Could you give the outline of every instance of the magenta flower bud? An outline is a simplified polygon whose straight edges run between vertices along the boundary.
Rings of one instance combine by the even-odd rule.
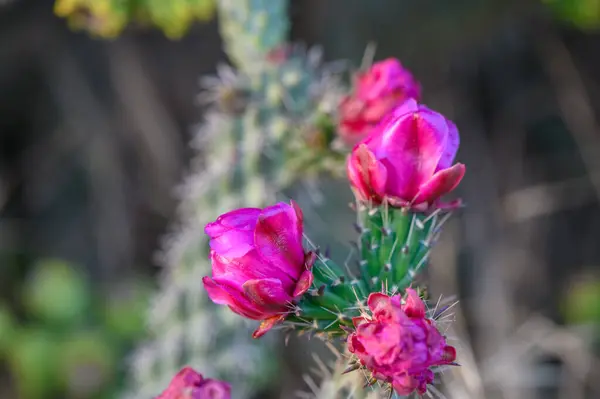
[[[303,218],[302,211],[293,200],[291,204],[281,203],[262,209],[254,208],[243,208],[222,215],[214,222],[208,224],[204,230],[210,237],[210,256],[212,264],[212,277],[204,277],[203,282],[209,296],[213,302],[229,306],[234,312],[251,319],[264,321],[254,333],[255,338],[261,336],[276,324],[284,320],[291,309],[294,300],[306,292],[312,283],[313,277],[311,270],[312,263],[306,260],[302,244],[303,234]],[[306,259],[313,259],[307,255]]]
[[[341,101],[339,111],[340,115],[339,132],[343,140],[347,143],[353,145],[367,136],[372,129],[392,110],[409,98],[420,99],[420,84],[414,79],[412,75],[397,59],[390,58],[373,64],[368,70],[359,72],[356,77],[353,92]]]
[[[163,393],[155,399],[231,399],[231,389],[229,384],[225,382],[211,379],[204,379],[203,376],[190,367],[183,367],[175,376],[171,381],[169,385]]]
[[[410,99],[387,116],[371,133],[368,137],[355,146],[348,160],[347,169],[349,180],[359,200],[366,203],[380,204],[385,200],[393,206],[400,207],[409,207],[423,210],[435,203],[441,196],[450,192],[458,185],[465,173],[465,166],[459,163],[452,165],[460,142],[459,134],[456,126],[442,115]]]
[[[414,289],[406,289],[407,298],[403,301],[400,295],[390,297],[381,293],[371,293],[367,302],[372,317],[358,317],[353,319],[356,330],[348,338],[348,350],[357,356],[361,364],[369,370],[376,379],[392,384],[398,395],[408,395],[416,390],[421,395],[426,392],[428,384],[432,384],[434,376],[431,367],[452,364],[457,356],[454,347],[447,345],[446,340],[438,330],[433,320],[426,317],[425,305]]]

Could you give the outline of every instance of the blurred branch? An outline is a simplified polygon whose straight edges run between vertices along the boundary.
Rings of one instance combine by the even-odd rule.
[[[99,272],[101,277],[114,276],[118,270],[132,264],[132,248],[131,225],[124,191],[125,183],[121,171],[118,151],[111,139],[111,133],[115,129],[109,124],[110,118],[101,102],[98,100],[71,53],[65,49],[55,64],[48,65],[48,77],[47,81],[59,107],[62,112],[62,116],[70,132],[70,139],[82,142],[80,158],[91,177],[89,178],[91,195],[90,216],[96,229],[95,233],[97,256],[100,263]]]
[[[510,193],[504,197],[502,201],[505,214],[508,222],[515,223],[523,222],[536,217],[546,216],[553,213],[586,205],[596,200],[596,194],[593,187],[590,187],[590,180],[600,181],[600,173],[594,172],[588,176],[570,179],[554,183],[546,183],[527,187]]]
[[[545,31],[544,37],[536,42],[538,51],[545,62],[542,62],[556,91],[558,103],[564,120],[578,146],[583,161],[590,174],[591,179],[597,199],[600,203],[600,173],[592,173],[600,169],[600,135],[600,128],[596,119],[595,112],[586,90],[585,84],[572,57],[563,40],[551,31]]]
[[[166,108],[159,100],[158,95],[142,65],[135,46],[124,37],[111,47],[113,51],[109,60],[110,70],[114,80],[114,86],[119,96],[121,106],[126,117],[133,125],[125,132],[130,134],[134,143],[133,148],[140,153],[140,159],[146,162],[142,169],[148,179],[154,180],[144,186],[160,192],[169,192],[178,180],[182,155],[182,149],[177,145],[179,141],[174,139],[180,137],[178,127]],[[165,201],[169,196],[146,194],[146,200],[159,213],[166,216],[172,208],[170,201]]]
[[[573,398],[585,398],[584,391],[585,382],[589,381],[593,389],[600,393],[592,375],[598,362],[584,339],[570,329],[557,326],[551,321],[541,316],[533,316],[520,326],[513,335],[507,336],[503,344],[499,346],[496,354],[488,359],[481,367],[487,384],[493,384],[506,387],[515,386],[522,386],[530,370],[534,370],[540,354],[550,354],[559,357],[568,371],[571,378],[575,379],[577,383],[569,382],[565,385],[570,388],[566,397]],[[561,384],[561,380],[553,380],[550,384]]]

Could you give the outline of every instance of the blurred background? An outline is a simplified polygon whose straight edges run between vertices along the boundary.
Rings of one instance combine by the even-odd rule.
[[[326,60],[347,59],[358,65],[368,43],[377,42],[376,59],[397,56],[423,84],[425,103],[457,122],[463,140],[458,157],[469,169],[458,191],[468,206],[449,223],[436,249],[427,280],[433,295],[456,295],[460,301],[454,331],[463,354],[460,370],[444,376],[449,398],[600,398],[600,112],[600,0],[298,0],[290,2],[291,40],[323,45]],[[113,398],[125,384],[125,356],[144,335],[144,313],[159,272],[153,257],[173,220],[178,202],[173,189],[179,184],[194,153],[188,144],[204,112],[197,102],[199,76],[214,72],[217,64],[226,61],[212,2],[198,1],[198,7],[161,13],[135,12],[89,6],[89,1],[0,0],[0,399]],[[332,244],[343,257],[350,235],[349,214],[315,204],[311,238]],[[313,188],[332,203],[350,202],[351,194],[343,182],[324,182]],[[292,350],[285,354],[289,378],[302,389],[297,363],[311,362]]]

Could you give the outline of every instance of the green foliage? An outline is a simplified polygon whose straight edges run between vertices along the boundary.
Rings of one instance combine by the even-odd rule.
[[[138,281],[125,281],[119,282],[134,294],[129,297],[114,295],[107,301],[93,295],[86,279],[73,265],[58,259],[48,259],[37,263],[22,286],[16,293],[25,307],[18,318],[8,306],[0,305],[0,360],[6,360],[10,374],[19,398],[30,399],[57,397],[68,399],[113,399],[120,383],[117,373],[119,360],[144,331],[140,313],[146,302],[148,288]]]
[[[108,339],[106,332],[99,330],[82,330],[75,331],[68,335],[64,336],[59,345],[60,353],[58,359],[59,380],[62,390],[68,397],[77,398],[97,398],[103,393],[110,393],[110,383],[114,380],[118,364],[119,354],[114,342]]]
[[[89,289],[84,278],[73,268],[61,260],[44,260],[39,263],[24,286],[23,300],[29,312],[44,322],[67,327],[82,322],[90,305]]]
[[[8,307],[3,304],[0,304],[0,360],[4,357],[14,339],[16,331],[16,326],[14,318]]]
[[[167,1],[159,0],[56,0],[54,10],[56,15],[67,19],[70,26],[75,29],[85,29],[92,35],[107,38],[117,37],[129,23],[135,23],[142,25],[153,25],[162,30],[168,38],[181,38],[188,30],[194,21],[207,21],[213,18],[215,9],[215,0],[171,0]]]
[[[129,341],[133,342],[137,338],[141,337],[145,331],[145,319],[144,314],[148,305],[147,300],[150,294],[149,285],[142,284],[124,287],[121,292],[118,290],[105,300],[100,311],[102,320],[109,334],[118,340]]]
[[[563,309],[564,316],[567,322],[571,324],[595,324],[600,326],[600,279],[593,277],[582,279],[571,285],[564,302]]]
[[[56,365],[57,359],[61,359],[57,339],[49,332],[41,328],[21,328],[11,350],[9,356],[10,371],[15,382],[19,398],[28,399],[41,399],[58,394],[58,383],[59,371]]]
[[[582,29],[586,29],[595,30],[600,28],[600,0],[543,0],[544,3],[547,4],[558,17],[567,21],[577,26]]]

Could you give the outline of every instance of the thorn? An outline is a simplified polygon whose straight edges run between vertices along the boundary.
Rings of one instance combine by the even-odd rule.
[[[392,231],[391,229],[383,227],[384,228],[381,228],[382,235],[387,237],[387,236],[391,235]]]
[[[372,377],[371,378],[367,380],[367,382],[363,385],[363,389],[369,387],[373,385],[377,382],[377,379],[376,379]]]
[[[328,245],[325,249],[324,256],[327,259],[331,258],[330,257],[330,248]]]
[[[409,249],[408,245],[405,245],[402,249],[402,251],[401,249],[403,255],[407,255],[409,253]]]
[[[386,263],[384,266],[384,271],[388,272],[391,271],[392,267],[393,266],[389,263]]]
[[[456,362],[451,362],[453,363],[449,363],[449,365],[454,366],[460,366],[462,365]]]
[[[341,329],[349,334],[355,333],[354,332],[354,330],[349,327],[344,325],[340,325],[340,329]]]
[[[323,296],[324,294],[324,290],[325,292],[326,287],[325,285],[321,285],[318,289],[317,291],[317,295],[319,296]]]
[[[356,212],[357,210],[356,203],[349,203],[349,205],[350,209]]]
[[[362,234],[363,232],[363,228],[357,223],[353,223],[353,226],[355,230],[358,234]]]
[[[349,242],[352,247],[357,251],[361,250],[360,249],[357,242],[355,241],[351,241]]]
[[[339,279],[340,283],[342,283],[342,285],[345,281],[345,276],[340,276]]]
[[[346,368],[342,373],[342,375],[343,375],[356,370],[360,368],[360,364],[353,364]]]

